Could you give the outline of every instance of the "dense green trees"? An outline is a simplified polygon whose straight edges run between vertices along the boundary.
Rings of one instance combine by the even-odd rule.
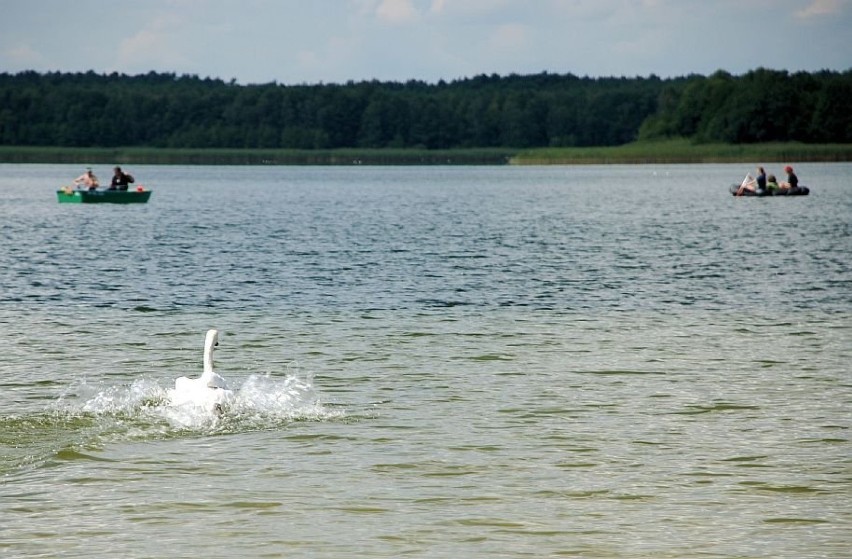
[[[759,69],[738,77],[720,71],[708,77],[695,75],[665,80],[658,78],[585,78],[545,73],[526,76],[483,75],[447,83],[365,81],[342,84],[285,86],[270,84],[244,86],[213,79],[154,72],[139,76],[26,72],[0,75],[0,144],[27,146],[107,147],[134,146],[189,148],[300,148],[305,149],[410,147],[436,149],[479,147],[599,146],[623,144],[641,138],[686,137],[701,141],[740,143],[775,141],[852,143],[852,72],[793,73]]]
[[[658,100],[658,112],[644,122],[640,134],[644,138],[681,136],[705,142],[748,143],[775,141],[789,141],[833,143],[852,143],[852,71],[789,74],[784,71],[758,69],[738,78],[720,70],[707,78],[693,76],[687,79],[684,86],[667,88]]]

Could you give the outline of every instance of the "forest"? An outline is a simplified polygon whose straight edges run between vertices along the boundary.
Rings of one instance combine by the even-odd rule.
[[[0,73],[0,146],[14,146],[300,149],[428,149],[616,146],[639,140],[684,138],[694,142],[744,144],[769,142],[852,143],[852,71],[791,72],[760,68],[738,76],[720,70],[709,76],[695,75],[663,79],[656,76],[593,78],[569,74],[485,75],[439,83],[361,81],[342,84],[284,85],[274,83],[245,85],[192,75],[152,72],[140,75],[81,73]]]

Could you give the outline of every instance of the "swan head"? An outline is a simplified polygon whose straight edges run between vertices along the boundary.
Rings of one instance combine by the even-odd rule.
[[[211,329],[207,331],[205,339],[205,349],[209,348],[213,348],[218,346],[218,337],[219,333],[217,329]]]

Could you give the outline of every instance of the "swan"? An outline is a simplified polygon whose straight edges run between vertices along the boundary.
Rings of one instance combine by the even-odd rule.
[[[222,413],[226,405],[232,401],[234,394],[223,377],[213,371],[213,350],[218,344],[218,330],[210,329],[206,334],[204,347],[202,375],[198,378],[179,377],[175,381],[175,388],[171,391],[170,398],[172,406],[190,405],[199,406],[211,412]]]

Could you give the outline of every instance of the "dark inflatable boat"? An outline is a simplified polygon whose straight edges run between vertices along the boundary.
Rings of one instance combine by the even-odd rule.
[[[742,196],[798,196],[809,195],[809,187],[801,185],[794,188],[786,189],[780,189],[772,191],[768,190],[760,189],[754,191],[746,190],[743,192]],[[737,184],[733,184],[730,188],[731,194],[736,196],[736,192],[741,186]]]

